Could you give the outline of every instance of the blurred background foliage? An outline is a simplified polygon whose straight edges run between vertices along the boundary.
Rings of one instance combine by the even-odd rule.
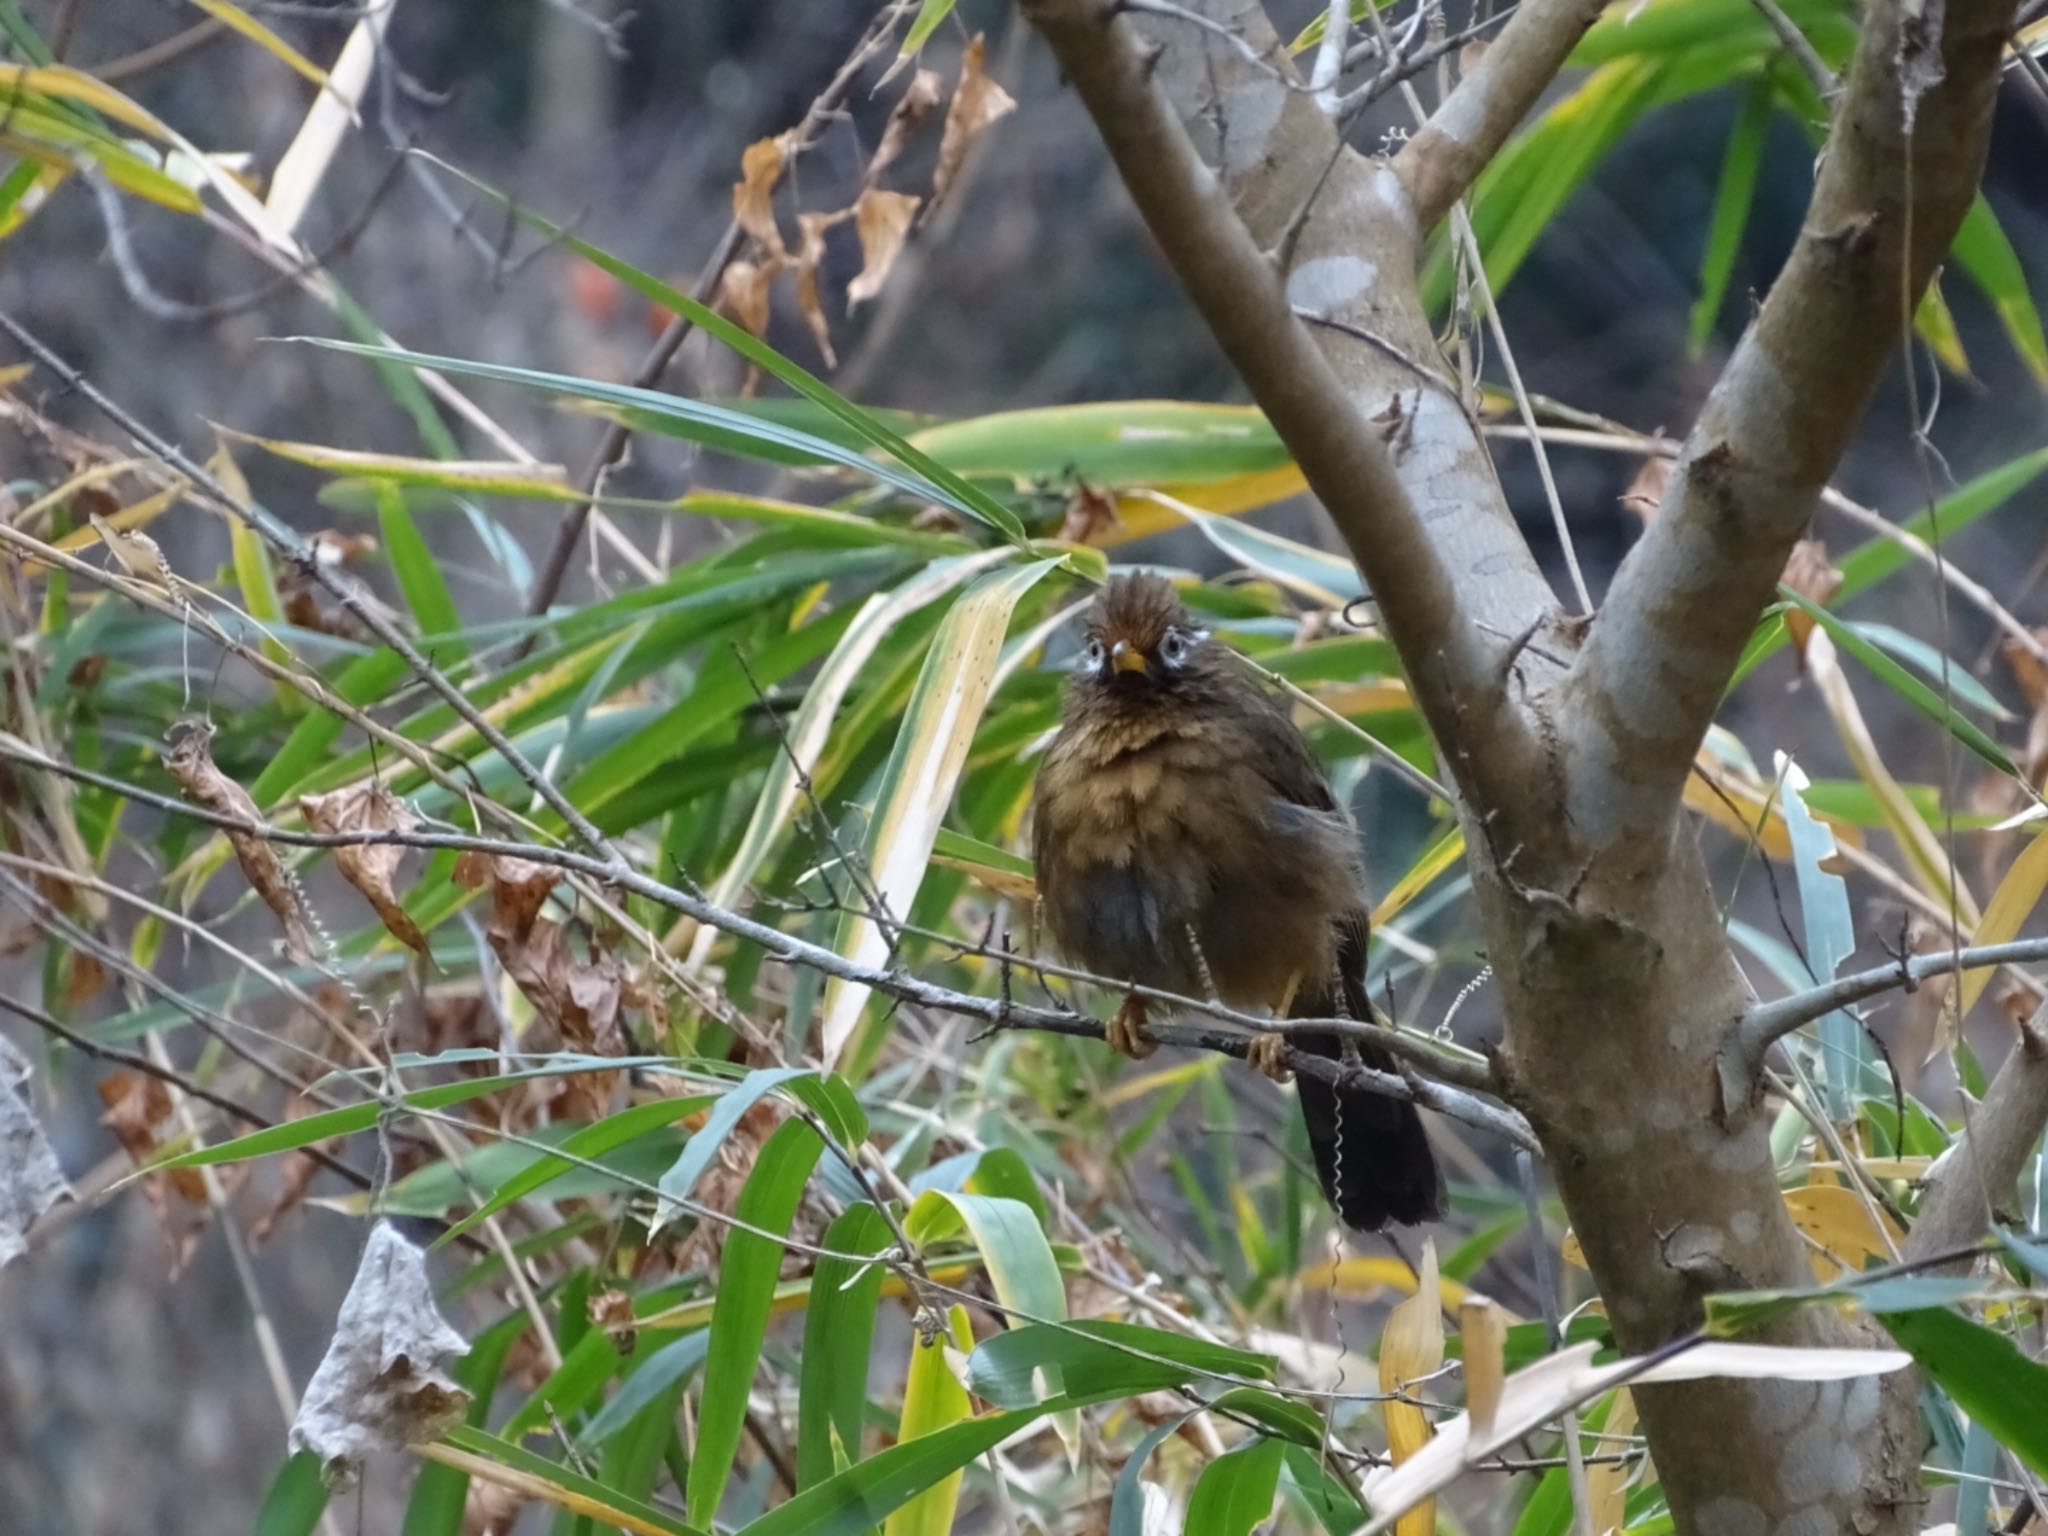
[[[325,1518],[373,1531],[673,1528],[1171,1530],[1354,1529],[1359,1481],[1463,1399],[1434,1369],[1489,1297],[1509,1370],[1605,1328],[1558,1211],[1497,1139],[1438,1119],[1455,1210],[1436,1233],[1336,1244],[1281,1094],[1214,1054],[1121,1064],[1098,1045],[895,1004],[692,924],[657,898],[442,848],[368,871],[301,847],[249,858],[220,832],[122,789],[228,807],[239,784],[275,826],[492,832],[484,799],[544,841],[571,831],[523,763],[651,876],[830,950],[977,993],[1043,1000],[1070,988],[997,955],[1034,949],[1022,826],[1080,606],[1112,560],[1167,568],[1219,634],[1281,679],[1365,834],[1377,917],[1372,992],[1464,1061],[1497,1030],[1429,744],[1354,573],[1137,226],[1086,122],[1009,6],[605,5],[192,6],[0,0],[10,111],[0,126],[0,306],[210,473],[141,455],[44,365],[4,375],[10,662],[3,901],[11,1008],[141,1060],[111,1065],[24,1023],[38,1106],[85,1201],[59,1209],[1,1281],[0,1495],[34,1533],[312,1528],[325,1501],[309,1458],[286,1463],[281,1412],[320,1357],[372,1200],[426,1241],[474,1406],[429,1462],[385,1457]],[[1916,392],[1884,390],[1705,754],[1692,796],[1759,989],[1809,986],[1814,957],[1940,944],[1951,909],[1983,941],[2021,932],[2048,876],[2007,817],[2048,762],[2040,536],[2048,99],[2014,71],[1980,206],[1921,321]],[[1797,0],[1805,63],[1747,0],[1647,0],[1596,25],[1551,100],[1478,185],[1472,217],[1594,591],[1656,501],[1661,463],[1797,230],[1823,114],[1815,75],[1846,60],[1853,9]],[[1898,1217],[2038,987],[2011,975],[1966,986],[1967,1030],[1947,1039],[1937,983],[1873,1019],[1888,1056],[1842,1019],[1799,1045],[1809,1093]],[[1822,1282],[1885,1259],[1892,1229],[1789,1107],[1775,1149]],[[1451,1528],[1562,1532],[1573,1512],[1554,1428],[1454,1488],[1433,1514]],[[222,509],[262,502],[347,573],[518,750],[508,760],[295,561]],[[1586,1419],[1597,1530],[1668,1528],[1624,1392],[1599,1396]],[[1932,1397],[1933,1460],[1963,1523],[2011,1503],[2001,1455]],[[1564,566],[1527,434],[1481,345],[1503,478],[1562,590]],[[609,424],[634,437],[552,591],[546,561]],[[1447,335],[1480,336],[1447,246],[1425,275]],[[693,328],[652,389],[628,382],[679,315]],[[260,1105],[258,1132],[148,1070]],[[2000,1318],[2018,1328],[2034,1252],[2017,1245]],[[116,530],[125,592],[56,558],[109,567],[93,518]],[[1405,121],[1389,95],[1351,133],[1371,148]],[[1983,587],[1948,591],[1904,523]],[[1428,1375],[1419,1429],[1380,1395]],[[2043,1226],[2039,1165],[2021,1189],[2020,1227]],[[133,1158],[178,1164],[113,1197]]]

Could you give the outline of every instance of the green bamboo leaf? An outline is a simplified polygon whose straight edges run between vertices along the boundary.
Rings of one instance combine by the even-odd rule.
[[[881,782],[879,806],[865,852],[875,892],[890,913],[907,914],[925,875],[938,826],[947,810],[993,684],[1003,638],[1018,601],[1059,562],[1042,560],[981,576],[955,603],[934,638]],[[857,1022],[869,989],[833,977],[824,991],[821,1054],[828,1067],[835,1062]],[[842,923],[838,951],[859,964],[874,966],[887,957],[887,937],[864,913]]]
[[[1049,1366],[1060,1371],[1068,1394],[1077,1399],[1133,1395],[1211,1380],[1275,1380],[1274,1358],[1147,1326],[1100,1320],[1015,1327],[981,1341],[969,1361],[969,1385],[976,1395],[1000,1406],[1013,1406],[1035,1400],[1034,1372]]]
[[[373,1101],[329,1110],[255,1131],[228,1141],[196,1149],[148,1165],[152,1171],[240,1162],[372,1128],[383,1109],[381,1102]],[[618,1058],[585,1057],[558,1061],[534,1070],[431,1086],[396,1096],[396,1103],[415,1109],[442,1109],[503,1088],[547,1077],[597,1071],[617,1071],[627,1063]]]
[[[527,1197],[580,1166],[576,1159],[595,1160],[657,1129],[674,1123],[713,1102],[711,1095],[659,1099],[622,1110],[579,1129],[564,1139],[560,1149],[569,1156],[542,1155],[497,1186],[495,1192],[469,1215],[452,1224],[436,1241],[436,1247],[447,1243],[514,1202]]]
[[[1073,1406],[1063,1399],[1038,1406],[982,1416],[890,1447],[791,1499],[740,1529],[738,1536],[862,1536],[908,1500],[998,1444],[1044,1414]]]
[[[954,9],[955,0],[922,0],[919,10],[907,31],[899,52],[904,57],[916,54],[936,29]]]
[[[938,463],[898,434],[883,417],[866,411],[726,317],[515,202],[456,167],[436,162],[503,206],[513,216],[620,280],[640,295],[694,321],[697,327],[838,419],[858,437],[937,489],[929,497],[1001,532],[1012,541],[1021,540],[1023,530],[1014,513],[979,488]],[[871,459],[865,472],[879,473]]]
[[[421,634],[437,665],[444,667],[467,659],[467,648],[458,635],[462,620],[431,550],[415,522],[399,489],[381,481],[376,488],[379,526],[388,560]]]
[[[970,1418],[973,1405],[946,1357],[949,1346],[964,1356],[975,1346],[965,1307],[956,1304],[947,1310],[947,1333],[928,1341],[914,1329],[898,1432],[899,1444],[939,1433]],[[952,1529],[965,1468],[943,1477],[893,1511],[884,1522],[884,1536],[946,1536]]]
[[[1723,304],[1753,200],[1765,134],[1776,95],[1768,76],[1760,78],[1748,87],[1729,134],[1723,158],[1707,242],[1702,255],[1699,296],[1692,309],[1688,335],[1688,353],[1695,358],[1703,353]]]
[[[2037,382],[2048,382],[2048,336],[2044,336],[2043,318],[2028,288],[2025,272],[2016,251],[1981,191],[1974,199],[1955,237],[1951,251],[1956,261],[1989,300],[2013,344]]]
[[[274,806],[286,797],[317,764],[348,724],[344,716],[330,708],[307,711],[249,789],[258,806]],[[352,660],[328,687],[339,698],[360,708],[384,697],[407,674],[407,663],[394,651],[383,648]]]
[[[1835,614],[1789,587],[1781,584],[1780,597],[1804,610],[1828,632],[1844,653],[1852,655],[1913,708],[1946,730],[1989,765],[2017,778],[2020,772],[1993,740],[1976,724],[1951,710],[1941,696],[1859,634]]]
[[[2004,1336],[1945,1309],[1933,1307],[1879,1315],[1879,1322],[1971,1419],[1986,1426],[1999,1442],[2038,1475],[2048,1475],[2048,1416],[2041,1411],[2048,1398],[2048,1367],[2026,1357]]]
[[[1257,407],[1167,400],[1126,400],[1031,408],[928,426],[912,435],[909,441],[962,476],[1008,479],[1020,489],[1079,481],[1101,489],[1213,482],[1287,467],[1292,458]]]
[[[821,1245],[829,1254],[820,1258],[813,1275],[801,1358],[796,1459],[799,1490],[807,1490],[828,1480],[836,1473],[835,1439],[856,1462],[861,1449],[870,1359],[880,1291],[888,1270],[880,1263],[861,1264],[837,1254],[880,1254],[894,1245],[894,1233],[883,1214],[871,1205],[856,1205],[841,1214],[828,1229]]]
[[[873,593],[864,602],[805,692],[804,700],[788,727],[787,749],[772,766],[736,851],[709,892],[711,902],[727,906],[745,889],[786,829],[801,795],[804,777],[810,777],[815,792],[830,786],[818,783],[820,762],[832,735],[841,703],[865,674],[871,659],[886,637],[908,616],[1009,557],[1006,551],[992,550],[933,562],[890,591]],[[692,965],[701,963],[716,935],[714,930],[702,929],[689,955]]]
[[[1144,1536],[1149,1524],[1145,1518],[1145,1500],[1142,1479],[1143,1470],[1153,1452],[1201,1409],[1195,1409],[1170,1418],[1147,1433],[1133,1449],[1113,1484],[1108,1536]]]
[[[1205,1468],[1190,1497],[1184,1536],[1248,1536],[1271,1512],[1283,1459],[1284,1441],[1261,1438],[1215,1459]]]
[[[708,1329],[698,1328],[661,1346],[635,1368],[612,1398],[587,1422],[577,1436],[578,1449],[592,1451],[614,1437],[658,1399],[682,1387],[706,1361],[710,1341]]]
[[[322,1477],[321,1457],[315,1452],[307,1449],[287,1458],[276,1473],[252,1528],[252,1536],[310,1536],[317,1527],[329,1501],[329,1493]]]
[[[688,1200],[697,1182],[746,1112],[771,1091],[799,1077],[816,1077],[814,1069],[786,1068],[755,1069],[718,1097],[714,1109],[703,1126],[691,1136],[681,1155],[659,1182],[660,1192],[667,1200],[677,1202]],[[671,1212],[666,1221],[681,1212]]]
[[[652,1506],[608,1488],[603,1483],[528,1451],[511,1440],[465,1425],[450,1432],[444,1442],[455,1449],[503,1466],[518,1476],[514,1485],[569,1512],[622,1527],[638,1536],[704,1536],[704,1532],[676,1520]]]
[[[785,1245],[783,1239],[824,1143],[806,1122],[787,1120],[764,1143],[738,1199],[734,1215],[740,1223],[726,1235],[705,1371],[707,1386],[700,1408],[698,1434],[690,1465],[686,1502],[691,1522],[709,1528],[724,1495],[742,1435],[749,1394],[762,1347]]]

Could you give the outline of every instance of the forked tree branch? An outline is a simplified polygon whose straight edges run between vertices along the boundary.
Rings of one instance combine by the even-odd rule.
[[[1218,176],[1201,159],[1152,76],[1160,50],[1140,37],[1111,0],[1022,0],[1024,12],[1045,37],[1092,117],[1134,202],[1215,337],[1338,526],[1369,585],[1426,717],[1468,797],[1499,804],[1525,753],[1512,744],[1519,721],[1502,708],[1495,645],[1472,624],[1453,579],[1394,467],[1388,444],[1404,432],[1403,419],[1369,423],[1300,319],[1275,258],[1259,248]],[[1488,794],[1480,782],[1491,776],[1502,792]]]
[[[2048,1004],[2044,1004],[2020,1030],[2017,1040],[1980,1103],[1969,1114],[1963,1136],[1944,1155],[1925,1194],[1904,1251],[1906,1259],[1924,1259],[1977,1241],[1996,1217],[1999,1206],[2048,1128]]]
[[[1577,832],[1596,850],[1634,843],[1655,859],[1674,820],[1685,776],[1743,647],[1887,363],[1897,356],[1915,306],[1971,204],[1983,167],[2013,0],[1960,0],[1912,11],[1898,0],[1876,0],[1864,9],[1856,54],[1839,100],[1817,186],[1794,252],[1714,388],[1688,439],[1662,506],[1619,570],[1567,686],[1567,805]]]
[[[1450,211],[1557,77],[1571,51],[1604,9],[1605,0],[1523,0],[1474,68],[1457,85],[1395,157],[1392,166],[1407,188],[1419,228],[1427,230]]]

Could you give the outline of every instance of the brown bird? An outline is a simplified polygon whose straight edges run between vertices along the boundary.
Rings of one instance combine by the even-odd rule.
[[[1034,833],[1037,882],[1049,935],[1067,959],[1099,975],[1289,1018],[1372,1017],[1363,991],[1368,918],[1355,836],[1302,737],[1277,701],[1198,624],[1166,581],[1148,574],[1113,578],[1089,614],[1086,646],[1068,687],[1063,722],[1037,780]],[[1303,1076],[1298,1091],[1323,1192],[1346,1225],[1365,1231],[1442,1215],[1444,1185],[1414,1105],[1362,1089],[1343,1089]],[[1151,1054],[1145,1000],[1133,994],[1107,1027],[1112,1048],[1138,1058]],[[1336,1060],[1342,1055],[1336,1035],[1256,1036],[1248,1058],[1273,1074],[1282,1040]],[[1364,1044],[1364,1064],[1389,1070],[1385,1054]]]

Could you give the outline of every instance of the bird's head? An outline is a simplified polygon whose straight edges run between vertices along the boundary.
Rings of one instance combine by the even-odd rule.
[[[1126,695],[1169,691],[1200,668],[1207,658],[1209,632],[1198,624],[1167,581],[1156,575],[1137,573],[1116,576],[1107,584],[1088,615],[1085,644],[1075,674],[1078,686]]]

